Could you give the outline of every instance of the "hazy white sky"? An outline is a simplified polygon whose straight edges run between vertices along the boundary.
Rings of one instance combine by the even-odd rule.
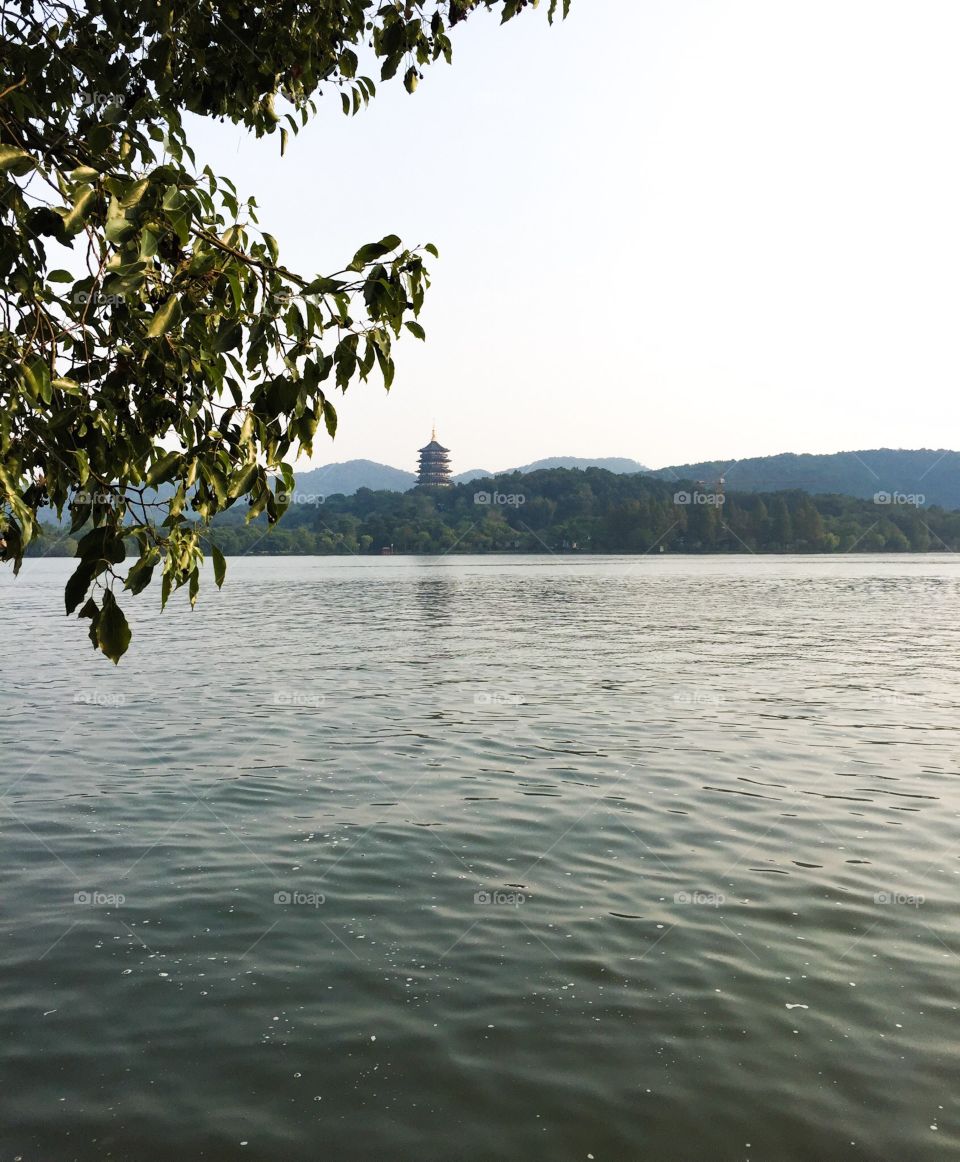
[[[277,236],[285,259],[302,273],[328,273],[349,259],[357,245],[390,232],[441,247],[424,317],[429,342],[402,341],[396,383],[388,396],[375,381],[339,399],[341,434],[316,445],[315,464],[363,456],[410,469],[434,419],[456,469],[503,468],[548,455],[628,455],[650,465],[791,451],[958,446],[960,275],[960,3],[947,0],[575,0],[569,21],[550,29],[539,10],[502,27],[482,13],[456,31],[454,66],[432,66],[414,97],[386,84],[368,111],[346,120],[334,95],[280,161],[275,138],[257,142],[235,128],[205,127],[194,136],[198,152],[260,202],[262,225]]]

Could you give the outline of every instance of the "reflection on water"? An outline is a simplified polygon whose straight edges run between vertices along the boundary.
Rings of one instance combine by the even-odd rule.
[[[905,558],[233,560],[224,592],[206,591],[197,614],[136,606],[134,654],[117,671],[91,652],[81,629],[58,614],[67,562],[31,562],[19,581],[0,580],[7,645],[0,699],[3,938],[0,1143],[4,1159],[408,1159],[930,1159],[960,1156],[956,1094],[958,805],[957,640],[960,570],[951,557]]]
[[[454,613],[454,601],[457,585],[456,581],[439,570],[434,574],[417,577],[415,584],[415,594],[423,621],[428,631],[451,625]]]

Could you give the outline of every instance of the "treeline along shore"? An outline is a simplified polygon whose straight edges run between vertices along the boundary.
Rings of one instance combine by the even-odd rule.
[[[623,475],[592,467],[586,470],[555,469],[483,479],[450,487],[416,489],[403,493],[362,489],[352,496],[296,494],[281,521],[270,530],[262,517],[247,524],[242,501],[216,519],[209,536],[226,555],[254,554],[287,555],[498,553],[578,552],[583,553],[811,553],[960,551],[960,511],[923,506],[923,496],[882,490],[869,500],[840,495],[810,495],[798,490],[773,493],[724,492],[721,486],[688,481],[666,482],[644,475]],[[47,524],[42,538],[30,548],[34,555],[73,555],[77,535]]]

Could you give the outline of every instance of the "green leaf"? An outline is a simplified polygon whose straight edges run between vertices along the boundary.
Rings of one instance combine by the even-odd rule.
[[[329,278],[320,277],[307,285],[304,289],[304,294],[316,294],[335,293],[348,284],[343,281]]]
[[[336,379],[337,386],[345,390],[356,370],[357,364],[357,344],[358,340],[356,335],[351,335],[340,341],[335,350],[334,356],[337,368]]]
[[[66,614],[70,615],[84,599],[95,574],[96,566],[95,562],[87,560],[82,560],[67,582],[65,589],[65,598]]]
[[[391,388],[395,375],[395,367],[393,361],[389,355],[385,353],[378,344],[375,348],[375,354],[382,375],[384,380],[384,387],[388,392]]]
[[[108,589],[104,592],[103,605],[96,623],[97,642],[102,652],[116,664],[128,649],[132,635],[124,614],[117,604],[112,592]]]
[[[228,269],[225,274],[233,296],[235,310],[239,313],[243,307],[243,292],[240,280],[238,275],[233,269]]]
[[[89,186],[83,187],[75,199],[69,212],[63,212],[65,232],[69,235],[73,235],[79,232],[82,228],[88,212],[92,209],[97,197],[96,190]]]
[[[149,188],[151,183],[149,179],[143,178],[133,183],[123,197],[119,200],[119,205],[125,209],[131,208],[137,205],[141,200]]]
[[[101,613],[100,609],[97,605],[95,600],[91,596],[78,613],[78,618],[85,619],[90,619],[91,624],[88,632],[88,636],[94,648],[98,648],[97,633],[97,628]]]
[[[177,295],[172,295],[156,312],[147,331],[147,338],[159,338],[181,319],[181,307]]]
[[[379,259],[399,247],[401,243],[400,237],[395,235],[388,235],[378,242],[366,244],[357,251],[348,269],[357,270]]]
[[[161,584],[161,609],[164,609],[171,591],[173,583],[173,578],[171,573],[165,572],[162,577]]]
[[[227,498],[235,499],[249,492],[257,475],[258,467],[255,461],[242,467],[230,480],[227,490]]]
[[[35,167],[37,163],[31,155],[24,150],[11,145],[0,145],[0,172],[9,172],[16,176],[23,176]]]
[[[26,385],[33,397],[48,405],[52,399],[52,390],[50,370],[43,359],[35,359],[28,365],[24,366],[21,370]]]
[[[149,585],[156,565],[160,556],[156,550],[150,550],[147,554],[139,559],[130,569],[124,583],[124,588],[134,595],[138,594]]]
[[[71,520],[70,530],[71,534],[76,532],[89,520],[92,510],[92,503],[88,501],[80,501],[74,500],[70,502]]]
[[[116,243],[121,242],[135,230],[135,224],[127,219],[120,201],[114,196],[110,200],[104,232],[107,240]]]
[[[158,237],[156,233],[148,228],[144,228],[141,233],[141,239],[139,255],[140,260],[146,260],[155,256],[158,248]]]
[[[422,341],[426,341],[426,334],[423,327],[419,323],[412,321],[407,321],[405,324],[406,328],[416,337]]]
[[[146,484],[151,487],[169,480],[174,476],[180,464],[182,458],[180,453],[176,451],[166,451],[152,465],[146,475]]]
[[[337,414],[335,408],[325,397],[322,402],[323,416],[328,433],[331,438],[335,437],[337,428]]]
[[[122,535],[111,525],[100,525],[87,533],[78,543],[76,554],[82,561],[92,563],[95,567],[123,562],[125,555]]]
[[[201,474],[212,490],[220,507],[225,506],[228,499],[228,490],[227,479],[217,466],[205,460],[201,460],[200,465]]]
[[[122,217],[115,216],[108,219],[104,228],[104,233],[107,240],[115,244],[122,242],[132,234],[135,229],[135,224]]]
[[[211,552],[213,563],[215,583],[218,589],[222,587],[225,578],[226,570],[226,561],[224,556],[220,549],[214,544],[211,548]]]

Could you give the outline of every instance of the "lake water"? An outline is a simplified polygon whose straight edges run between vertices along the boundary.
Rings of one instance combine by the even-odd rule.
[[[19,580],[0,574],[4,638],[1,693],[0,1154],[4,1162],[224,1160],[410,1162],[942,1159],[959,1157],[960,831],[960,560],[954,557],[235,559],[222,594],[208,584],[193,615],[181,595],[160,617],[157,593],[127,600],[137,636],[118,670],[89,647],[84,624],[61,616],[67,561],[29,561]]]

